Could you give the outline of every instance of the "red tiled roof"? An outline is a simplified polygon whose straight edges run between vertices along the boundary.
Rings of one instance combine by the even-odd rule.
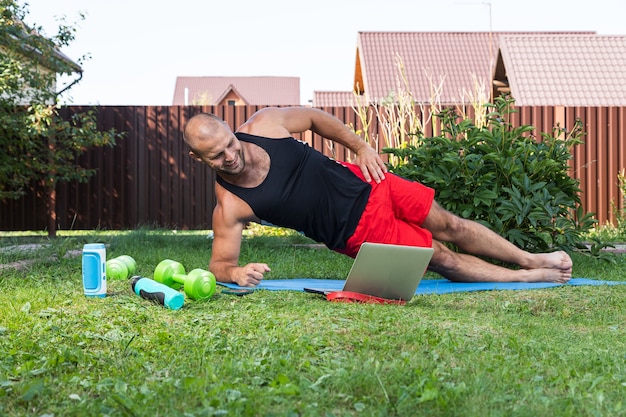
[[[513,97],[517,105],[526,106],[558,105],[569,106],[626,106],[626,36],[560,35],[529,35],[524,36],[502,36],[500,43],[500,51]]]
[[[296,77],[262,76],[254,77],[235,77],[205,76],[203,77],[177,77],[172,105],[185,105],[200,101],[204,104],[210,105],[219,103],[225,97],[232,92],[248,105],[300,105],[300,79]],[[184,101],[187,95],[187,102]]]
[[[359,83],[359,89],[363,91],[370,102],[380,101],[401,88],[411,92],[416,102],[426,103],[431,101],[433,86],[437,86],[443,81],[439,99],[442,104],[469,102],[466,93],[475,93],[475,78],[485,84],[486,94],[491,94],[491,81],[501,37],[506,35],[529,34],[534,32],[359,32],[357,40],[357,59],[355,73],[355,89]],[[408,86],[400,79],[396,56],[401,58],[405,69]],[[579,34],[593,34],[596,32],[568,32]]]
[[[312,102],[313,107],[349,107],[357,105],[357,98],[352,91],[314,91],[313,104]],[[359,103],[364,100],[361,100],[362,96],[358,96]]]

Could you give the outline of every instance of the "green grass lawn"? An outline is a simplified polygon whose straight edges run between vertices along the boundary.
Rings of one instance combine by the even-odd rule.
[[[259,291],[244,297],[216,294],[211,300],[187,301],[181,310],[171,311],[135,296],[126,281],[110,281],[107,298],[94,299],[83,297],[80,256],[63,257],[70,250],[81,250],[83,243],[106,242],[108,258],[128,253],[138,261],[138,274],[151,277],[156,264],[166,258],[178,260],[189,269],[207,267],[211,244],[206,232],[178,232],[139,230],[134,232],[67,234],[51,242],[42,236],[1,235],[0,247],[35,242],[49,244],[38,252],[10,251],[0,252],[0,264],[36,260],[23,270],[0,269],[0,416],[420,416],[626,416],[626,286],[570,287],[524,291],[496,291],[418,296],[404,306],[330,303],[313,294],[286,291]],[[242,262],[265,261],[273,268],[267,278],[344,278],[352,260],[327,250],[302,245],[312,242],[302,236],[277,229],[254,228],[242,247]],[[574,276],[626,282],[626,255],[615,255],[612,263],[574,254]]]

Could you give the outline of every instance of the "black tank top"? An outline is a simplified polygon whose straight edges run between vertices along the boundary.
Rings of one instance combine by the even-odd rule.
[[[272,224],[300,231],[314,240],[325,244],[331,249],[340,249],[345,247],[345,242],[354,232],[367,203],[371,189],[371,185],[357,177],[346,167],[315,150],[305,143],[292,138],[273,139],[242,133],[235,133],[239,140],[257,145],[266,151],[270,158],[270,167],[266,178],[259,186],[251,188],[238,187],[227,182],[218,175],[217,182],[226,189],[241,198],[250,206],[257,217]]]

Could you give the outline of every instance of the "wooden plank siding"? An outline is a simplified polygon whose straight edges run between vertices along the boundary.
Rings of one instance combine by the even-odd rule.
[[[98,126],[104,130],[113,128],[126,134],[115,147],[88,150],[80,159],[81,166],[97,169],[97,174],[86,183],[60,184],[57,189],[58,230],[75,229],[131,229],[142,226],[187,229],[210,229],[212,210],[216,202],[214,191],[214,173],[205,166],[191,159],[182,139],[182,128],[191,115],[201,112],[211,112],[222,118],[234,129],[263,106],[110,106],[90,107],[72,106],[60,109],[63,117],[93,109],[97,112]],[[617,173],[626,167],[626,108],[606,107],[521,107],[510,117],[513,126],[530,125],[536,127],[535,134],[538,138],[541,132],[551,132],[556,123],[570,131],[577,119],[581,119],[586,133],[585,143],[574,149],[570,175],[580,180],[584,210],[594,212],[601,224],[615,221],[613,209],[624,210],[623,197],[618,186]],[[42,189],[35,184],[22,199],[0,202],[0,230],[45,230],[47,226],[45,200]],[[343,160],[349,159],[353,156],[341,146],[309,132],[295,136],[328,156]],[[351,107],[321,107],[357,130],[364,127]],[[372,120],[370,137],[378,137],[377,145],[379,149],[388,145],[383,141],[382,128],[377,120]],[[433,125],[423,126],[427,137],[433,134]],[[463,109],[470,116],[474,115],[473,108]]]

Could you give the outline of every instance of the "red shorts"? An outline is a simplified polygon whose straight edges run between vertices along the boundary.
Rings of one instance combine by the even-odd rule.
[[[391,173],[386,173],[384,180],[379,183],[371,182],[372,188],[368,202],[355,231],[346,243],[346,248],[335,250],[354,258],[363,242],[382,243],[426,247],[432,247],[432,234],[427,230],[420,227],[430,211],[434,198],[435,190],[417,182],[408,180]],[[359,167],[353,164],[342,163],[360,178],[365,180]]]

